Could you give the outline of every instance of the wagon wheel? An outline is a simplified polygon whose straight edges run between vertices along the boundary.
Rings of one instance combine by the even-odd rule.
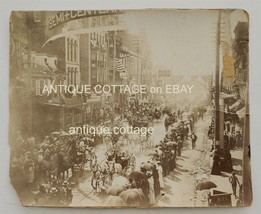
[[[102,182],[104,187],[106,188],[104,189],[106,189],[111,186],[112,182],[112,181],[109,175],[107,173],[103,178],[102,180],[104,181]]]

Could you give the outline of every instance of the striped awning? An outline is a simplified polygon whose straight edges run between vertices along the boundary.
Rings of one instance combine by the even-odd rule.
[[[118,58],[115,58],[115,71],[122,73],[120,72],[126,72],[126,70],[122,62],[122,59]]]

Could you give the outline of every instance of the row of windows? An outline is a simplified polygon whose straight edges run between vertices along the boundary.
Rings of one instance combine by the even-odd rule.
[[[69,85],[73,85],[75,86],[79,84],[79,75],[80,75],[78,71],[79,71],[77,67],[68,67],[67,70],[67,84]]]
[[[98,67],[96,66],[101,67],[106,67],[106,58],[104,54],[100,54],[92,53],[91,56],[91,61],[92,67]]]
[[[67,57],[67,61],[70,62],[78,63],[79,61],[79,45],[77,39],[73,39],[67,38],[67,54],[66,52]]]
[[[104,16],[99,16],[95,17],[92,17],[91,20],[91,27],[102,26],[106,25],[106,17]]]
[[[100,45],[105,45],[105,35],[101,35],[97,33],[91,33],[90,35],[91,39],[95,41]]]
[[[33,95],[38,95],[36,96],[42,95],[43,90],[47,88],[43,88],[45,87],[49,88],[51,84],[51,80],[49,79],[34,79],[32,80],[31,81],[31,87]],[[64,85],[65,83],[65,81],[63,80],[59,80],[58,85]],[[46,91],[45,92],[46,94]]]

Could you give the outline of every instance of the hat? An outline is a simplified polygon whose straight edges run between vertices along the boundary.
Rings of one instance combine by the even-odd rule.
[[[50,191],[50,193],[54,193],[58,192],[58,189],[56,187],[52,187]]]
[[[61,184],[64,186],[69,184],[69,182],[67,181],[65,181]]]

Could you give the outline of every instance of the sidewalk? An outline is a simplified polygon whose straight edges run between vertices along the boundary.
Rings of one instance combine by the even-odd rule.
[[[197,184],[198,179],[202,177],[207,177],[207,173],[210,172],[210,164],[209,159],[211,144],[208,143],[206,138],[209,124],[211,120],[211,115],[205,115],[203,120],[199,120],[195,123],[194,130],[195,133],[198,137],[196,144],[196,148],[192,151],[192,144],[190,138],[184,142],[181,157],[177,157],[177,166],[174,172],[170,173],[171,174],[164,179],[165,183],[165,187],[163,191],[166,195],[164,197],[160,197],[157,206],[169,207],[169,206],[184,207],[207,206],[206,199],[201,197],[204,202],[199,204],[198,201],[199,195],[195,189]],[[200,195],[203,194],[203,192],[200,192]]]
[[[211,142],[208,140],[206,131],[202,137],[203,143],[198,145],[197,149],[200,149],[202,153],[200,159],[198,163],[199,167],[196,173],[196,183],[201,181],[202,180],[209,180],[216,184],[217,186],[218,187],[214,189],[224,192],[233,194],[232,193],[232,189],[231,185],[229,181],[229,177],[231,176],[231,173],[222,172],[222,174],[220,175],[211,175],[211,171],[213,162],[213,158],[211,155]],[[242,149],[237,149],[239,150],[231,150],[232,161],[233,167],[234,170],[237,171],[237,176],[239,180],[240,183],[242,183],[242,162],[243,154]],[[207,190],[203,191],[196,191],[195,189],[195,193],[196,197],[195,196],[197,206],[207,206],[207,195],[210,191]],[[232,202],[232,206],[236,206],[237,201],[233,195],[231,196]],[[203,121],[198,121],[198,124],[196,125],[197,129]],[[210,122],[210,114],[208,118],[209,119],[205,120]],[[205,124],[205,128],[209,126],[209,124]],[[237,193],[239,192],[239,188],[238,186]]]

